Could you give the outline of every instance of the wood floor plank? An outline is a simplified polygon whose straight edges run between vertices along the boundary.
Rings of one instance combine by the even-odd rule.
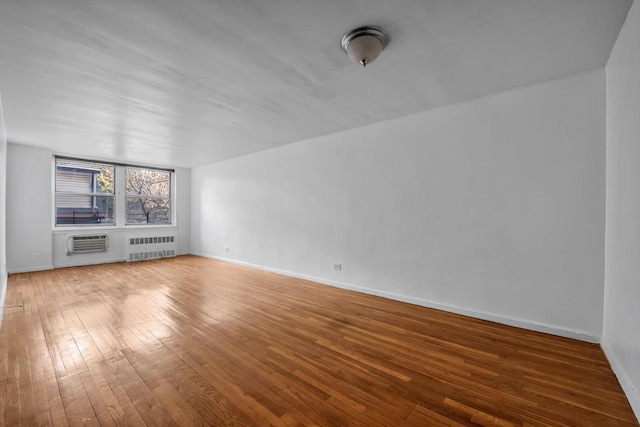
[[[195,256],[184,256],[169,259],[79,267],[10,275],[8,282],[5,313],[0,330],[0,425],[269,426],[615,426],[639,425],[601,349],[596,345],[479,320]]]

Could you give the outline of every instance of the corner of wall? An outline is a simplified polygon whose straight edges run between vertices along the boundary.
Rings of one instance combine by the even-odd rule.
[[[6,292],[7,280],[6,251],[6,174],[7,143],[1,95],[0,96],[0,323],[1,323]]]
[[[7,283],[7,276],[6,271],[5,273],[4,270],[0,276],[0,324],[1,324],[3,316],[5,300]]]
[[[180,168],[176,169],[177,175],[177,192],[179,201],[177,210],[178,230],[179,235],[178,240],[178,255],[186,255],[191,253],[191,194],[191,169]]]
[[[611,345],[604,335],[600,344],[602,349],[628,400],[632,409],[638,418],[639,423],[640,421],[640,393],[634,386],[629,376],[625,370],[623,365],[617,357]]]
[[[638,160],[640,152],[637,142],[640,132],[640,126],[634,115],[640,106],[640,85],[637,78],[640,67],[640,61],[637,53],[640,46],[640,2],[635,0],[630,9],[606,64],[606,180],[605,267],[603,327],[602,348],[636,416],[640,422],[640,338],[636,328],[640,320],[640,313],[637,309],[637,302],[640,297],[640,273],[637,268],[637,260],[640,253],[637,244],[640,208]]]

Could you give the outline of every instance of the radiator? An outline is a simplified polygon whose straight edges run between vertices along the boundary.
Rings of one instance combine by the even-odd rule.
[[[126,259],[128,262],[169,257],[176,256],[176,235],[163,234],[154,236],[128,236],[126,246]]]
[[[103,252],[108,250],[109,246],[109,236],[106,234],[97,234],[95,235],[70,235],[67,239],[66,243],[67,247],[67,256],[74,254],[82,253]]]

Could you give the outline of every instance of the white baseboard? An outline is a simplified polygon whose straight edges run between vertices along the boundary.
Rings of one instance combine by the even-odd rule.
[[[76,267],[101,264],[117,263],[127,261],[123,258],[119,258],[117,259],[98,260],[88,261],[84,261],[76,263],[72,263],[58,264],[54,265],[53,268],[59,268]]]
[[[41,266],[22,268],[14,269],[10,269],[8,270],[8,274],[22,273],[40,271],[50,270],[54,268],[54,266],[52,265],[47,265],[45,266]]]
[[[358,286],[293,272],[254,264],[227,258],[201,253],[192,253],[195,255],[245,266],[288,276],[312,281],[331,286],[355,291],[431,308],[516,327],[584,341],[592,343],[600,343],[602,338],[601,336],[579,331],[548,325],[477,311],[449,305],[413,297]]]
[[[604,336],[601,343],[601,347],[626,396],[640,424],[640,395],[638,390],[634,386],[626,372],[606,338]]]
[[[58,264],[47,266],[33,267],[18,269],[13,269],[8,272],[10,274],[22,273],[49,270],[59,268],[75,267],[92,265],[114,263],[124,262],[128,261],[124,258],[114,258],[116,259],[97,260],[87,261],[83,261],[75,263],[70,263]],[[158,257],[153,259],[159,259]]]

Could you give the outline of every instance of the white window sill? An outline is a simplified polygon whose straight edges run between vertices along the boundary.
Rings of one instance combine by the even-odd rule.
[[[110,232],[121,232],[131,230],[160,229],[178,229],[177,225],[173,224],[167,224],[165,225],[160,224],[156,225],[134,225],[118,226],[114,225],[92,226],[80,226],[56,227],[52,229],[52,234],[67,234],[71,232],[93,232],[97,231]]]

